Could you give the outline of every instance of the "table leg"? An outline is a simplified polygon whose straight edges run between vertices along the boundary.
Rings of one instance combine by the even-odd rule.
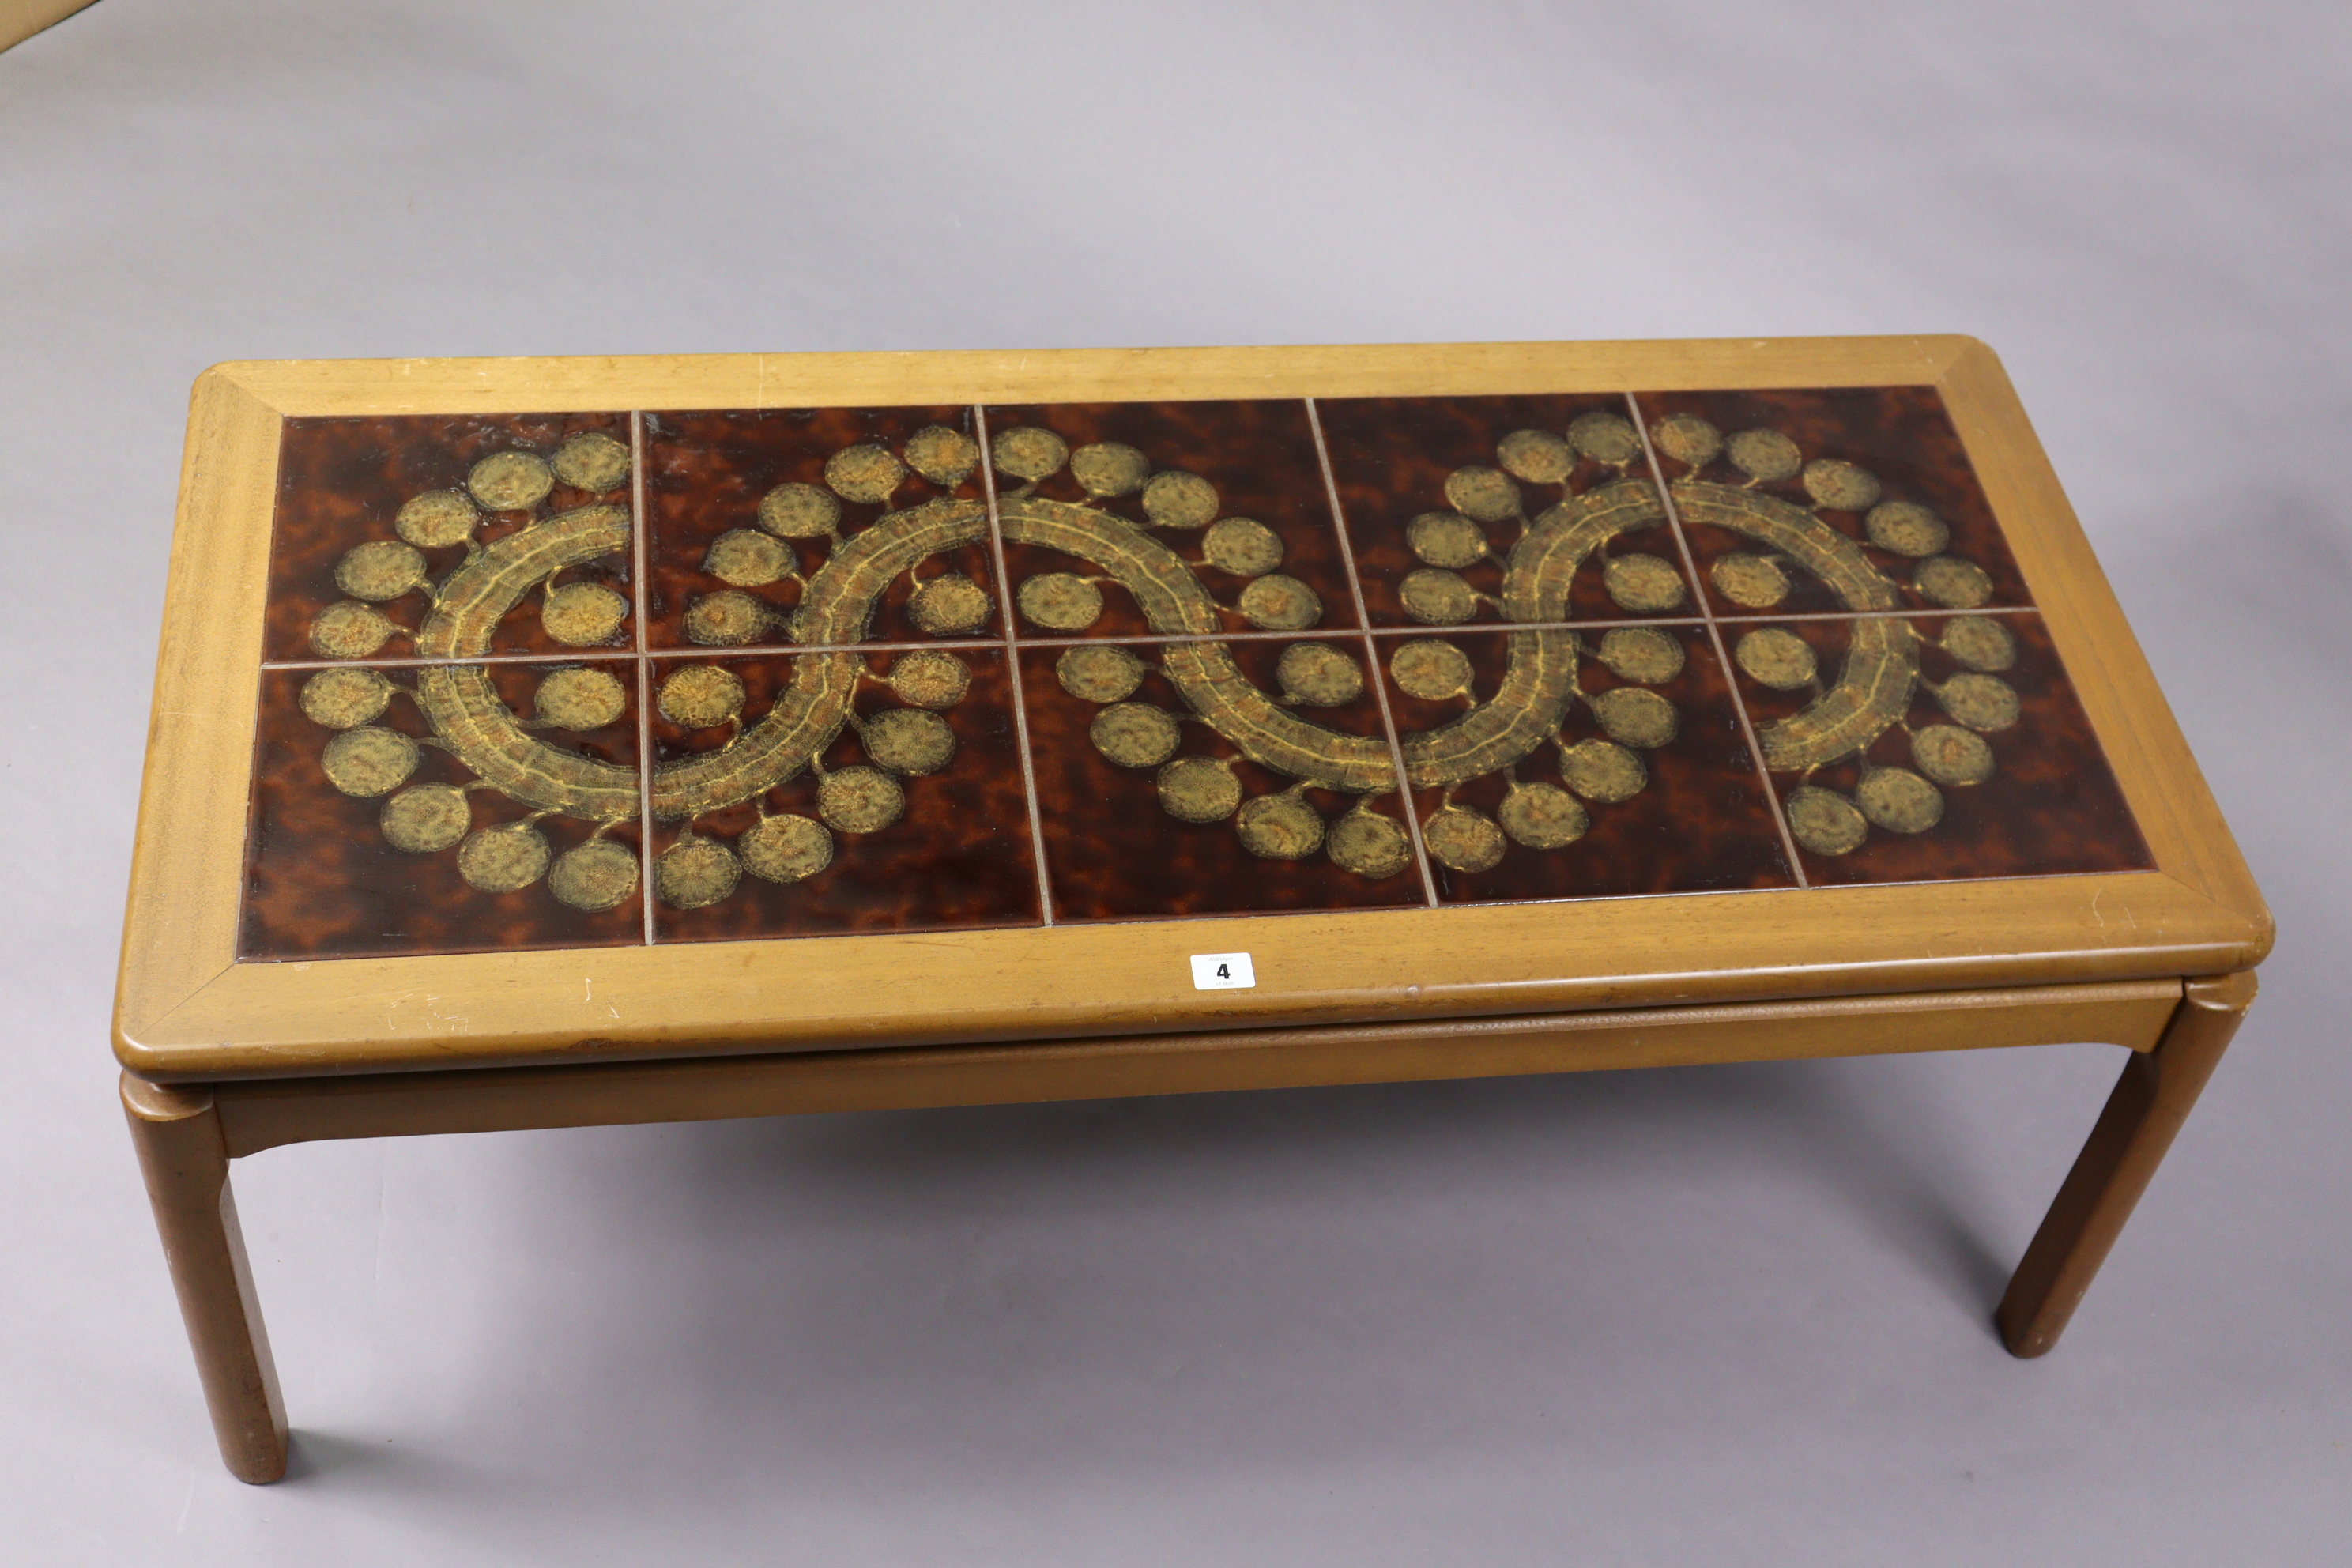
[[[231,1191],[226,1142],[210,1092],[152,1083],[125,1073],[121,1092],[223,1457],[233,1475],[250,1483],[274,1482],[285,1474],[289,1454],[289,1428]]]
[[[2255,976],[2249,972],[2188,982],[2183,1000],[2155,1050],[2133,1056],[2020,1265],[1995,1314],[2006,1347],[2018,1357],[2037,1357],[2054,1346],[2232,1037],[2256,993]]]

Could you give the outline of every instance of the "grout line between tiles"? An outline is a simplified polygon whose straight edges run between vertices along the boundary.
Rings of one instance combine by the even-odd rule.
[[[632,455],[631,487],[635,656],[640,793],[640,847],[642,941],[647,945],[656,942],[652,789],[654,763],[651,725],[650,663],[645,652],[647,637],[647,523],[646,502],[644,415],[634,409],[629,416]]]
[[[1698,605],[1760,783],[1788,858],[1788,863],[1800,889],[1811,887],[1779,795],[1772,783],[1751,718],[1739,689],[1737,669],[1730,658],[1680,520],[1678,510],[1649,437],[1643,412],[1635,396],[1628,391],[1623,396],[1673,535],[1697,597]]]
[[[1055,924],[1042,823],[1042,813],[1027,724],[1020,648],[1003,542],[984,405],[973,405],[992,564],[997,577],[999,613],[1007,679],[1011,694],[1032,839],[1033,861],[1037,879],[1042,923],[1048,928]]]
[[[1368,664],[1367,679],[1373,690],[1391,753],[1398,787],[1400,812],[1403,816],[1423,885],[1427,908],[1438,908],[1439,901],[1402,751],[1401,740],[1388,696],[1342,508],[1315,398],[1304,399],[1342,561],[1356,612]]]
[[[1907,619],[1971,616],[2032,616],[2039,613],[2035,606],[1980,606],[1968,610],[1938,607],[1921,609],[1899,608],[1889,610],[1796,613],[1778,615],[1743,615],[1715,617],[1724,623],[1740,625],[1805,621],[1828,621],[1874,619]]]

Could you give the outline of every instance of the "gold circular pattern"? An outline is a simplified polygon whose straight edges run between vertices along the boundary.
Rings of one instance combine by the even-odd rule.
[[[1409,617],[1424,624],[1444,626],[1461,625],[1474,618],[1477,601],[1469,583],[1453,571],[1423,568],[1408,574],[1399,584],[1399,598]]]
[[[747,695],[743,683],[732,671],[715,665],[698,664],[678,668],[664,678],[656,690],[656,706],[664,717],[684,729],[712,728],[740,717]]]
[[[1546,431],[1522,429],[1507,434],[1497,445],[1497,457],[1503,469],[1518,479],[1531,483],[1556,484],[1564,482],[1574,468],[1577,454],[1568,440]]]
[[[1432,511],[1416,516],[1407,526],[1407,544],[1415,556],[1431,566],[1452,570],[1465,568],[1488,556],[1491,543],[1481,526],[1473,520],[1456,511]]]
[[[1795,690],[1810,686],[1816,679],[1819,662],[1812,647],[1795,633],[1777,626],[1752,630],[1743,635],[1733,648],[1734,659],[1744,672],[1760,684],[1776,690]]]
[[[1209,563],[1235,575],[1252,577],[1271,572],[1282,563],[1285,550],[1281,539],[1271,529],[1255,520],[1236,517],[1218,521],[1208,529],[1202,539],[1202,550]]]
[[[805,483],[786,483],[771,489],[761,500],[757,515],[759,525],[772,534],[787,539],[816,538],[835,534],[841,512],[840,502],[831,491]]]
[[[1865,773],[1856,789],[1855,797],[1863,815],[1875,826],[1906,835],[1915,835],[1931,829],[1942,817],[1945,804],[1941,793],[1923,776],[1900,767],[1874,767]]]
[[[1067,573],[1050,573],[1031,576],[1023,582],[1016,595],[1021,614],[1031,623],[1047,631],[1078,632],[1093,625],[1101,616],[1105,604],[1099,589],[1089,581]]]
[[[999,433],[991,443],[994,467],[1001,472],[1027,482],[1040,481],[1058,471],[1067,459],[1070,451],[1062,437],[1048,430],[1032,426],[1019,426]]]
[[[1167,763],[1157,775],[1156,787],[1161,806],[1168,816],[1181,821],[1204,824],[1230,818],[1242,802],[1243,790],[1230,764],[1220,759],[1192,756],[1178,758]]]
[[[1819,786],[1803,785],[1790,793],[1785,808],[1790,834],[1801,847],[1819,856],[1837,857],[1851,853],[1867,838],[1868,825],[1861,811],[1844,796]]]
[[[677,910],[701,909],[719,902],[730,896],[740,879],[741,864],[728,846],[709,838],[684,837],[656,858],[654,871],[656,896],[664,903]]]
[[[696,599],[689,606],[683,622],[687,638],[698,645],[713,647],[740,647],[756,641],[768,628],[773,617],[769,605],[752,595],[734,589]]]
[[[1296,631],[1313,626],[1321,619],[1322,605],[1312,589],[1296,578],[1276,573],[1255,578],[1243,591],[1236,606],[1250,624],[1262,630]]]
[[[782,815],[764,818],[737,838],[735,848],[745,868],[765,880],[786,885],[803,880],[827,868],[835,855],[835,842],[824,825],[812,818],[796,815]]]
[[[1923,727],[1911,735],[1911,756],[1922,773],[1947,787],[1963,787],[1989,782],[1996,771],[1995,756],[1990,744],[1970,730],[1945,723]]]
[[[898,700],[919,709],[941,710],[952,707],[963,698],[971,684],[971,672],[961,660],[942,650],[919,650],[900,655],[892,663],[885,679]]]
[[[1076,647],[1064,653],[1055,663],[1056,676],[1064,689],[1079,700],[1100,705],[1121,701],[1139,689],[1147,668],[1142,661],[1122,647]]]
[[[898,780],[879,769],[859,765],[836,770],[824,775],[818,786],[818,814],[835,829],[844,833],[868,834],[884,830],[900,819],[905,810],[905,794]]]
[[[991,616],[993,603],[985,589],[967,576],[951,573],[925,581],[914,591],[908,603],[908,616],[918,628],[934,637],[971,633],[984,627]]]
[[[1246,851],[1264,859],[1299,860],[1314,854],[1324,844],[1326,823],[1315,807],[1297,795],[1288,793],[1255,797],[1240,807],[1235,825],[1236,837]]]
[[[1678,412],[1661,418],[1652,426],[1652,437],[1659,451],[1694,471],[1704,468],[1722,453],[1724,442],[1719,429],[1701,416]]]
[[[1502,859],[1506,847],[1503,832],[1492,819],[1471,808],[1450,805],[1440,809],[1423,824],[1423,841],[1431,858],[1455,872],[1473,873],[1491,868]]]
[[[1455,645],[1435,638],[1418,638],[1400,644],[1390,656],[1389,671],[1400,690],[1421,700],[1438,701],[1466,694],[1470,689],[1474,671],[1468,657]]]
[[[552,489],[555,477],[547,462],[534,453],[516,450],[492,454],[478,461],[469,471],[466,486],[473,498],[482,508],[494,511],[529,510],[544,500]]]
[[[1601,662],[1620,679],[1646,685],[1660,685],[1673,680],[1685,668],[1685,655],[1682,644],[1667,633],[1646,627],[1615,628],[1603,635],[1597,653]]]
[[[2013,635],[2000,620],[1987,616],[1960,616],[1948,621],[1943,627],[1939,644],[1955,660],[1971,670],[1995,672],[2011,668],[2017,658],[2017,645]]]
[[[1734,433],[1725,444],[1730,462],[1744,474],[1759,482],[1777,482],[1797,476],[1804,463],[1795,442],[1776,430],[1759,428]]]
[[[398,541],[375,541],[357,545],[342,556],[335,568],[334,579],[339,588],[352,598],[379,603],[391,601],[426,584],[430,577],[425,557],[411,544]]]
[[[358,658],[373,655],[402,627],[367,605],[344,600],[327,606],[314,621],[310,633],[310,646],[321,656],[337,658]]]
[[[422,753],[416,742],[404,733],[375,726],[358,726],[337,734],[328,742],[321,753],[321,765],[331,784],[344,795],[365,798],[385,795],[404,784],[421,763]]]
[[[1149,703],[1126,701],[1103,708],[1089,726],[1089,741],[1102,756],[1118,766],[1132,768],[1157,767],[1172,758],[1181,741],[1177,720],[1161,708]]]
[[[471,829],[470,807],[464,789],[447,784],[425,784],[409,787],[391,796],[379,813],[378,825],[383,837],[394,849],[415,854],[437,853],[462,840]]]
[[[396,533],[410,544],[424,549],[450,548],[468,542],[479,521],[479,513],[464,489],[432,490],[413,498],[402,506],[394,521]]]
[[[915,473],[940,489],[951,490],[968,477],[979,461],[978,443],[966,435],[947,426],[934,425],[920,429],[907,440],[904,450],[906,461]],[[825,857],[830,858],[829,842]]]
[[[1326,857],[1345,870],[1371,881],[1381,881],[1403,870],[1412,863],[1411,846],[1405,830],[1398,822],[1360,804],[1329,825],[1325,844]]]
[[[747,588],[767,585],[783,578],[797,570],[798,561],[789,546],[767,532],[748,529],[733,529],[714,539],[703,561],[703,571],[734,586]]]
[[[1581,415],[1568,426],[1567,439],[1577,453],[1602,463],[1620,467],[1632,463],[1641,456],[1642,448],[1639,434],[1624,416],[1605,410],[1595,410]]]
[[[562,585],[548,595],[541,609],[542,627],[553,640],[569,647],[586,647],[608,642],[618,633],[629,612],[628,601],[617,592],[603,584],[583,582]]]
[[[553,455],[549,467],[556,479],[567,486],[600,496],[618,489],[627,478],[631,464],[629,447],[618,440],[601,433],[583,432],[567,438]]]
[[[886,505],[908,472],[906,465],[885,447],[871,442],[847,447],[835,453],[825,464],[824,478],[828,487],[843,499],[856,503]]]
[[[1296,702],[1316,707],[1337,707],[1357,700],[1364,689],[1364,674],[1360,665],[1343,650],[1324,642],[1302,642],[1285,647],[1276,663],[1276,679],[1285,694]]]
[[[299,695],[300,709],[310,721],[331,730],[343,731],[371,722],[387,710],[395,689],[383,674],[372,669],[338,668],[319,671],[305,681]]]
[[[1922,560],[1915,570],[1913,581],[1918,591],[1933,604],[1954,609],[1969,609],[1982,605],[1991,597],[1992,584],[1989,574],[1972,562],[1948,555],[1937,555]]]
[[[940,771],[952,760],[956,747],[955,734],[944,720],[929,710],[903,708],[885,710],[866,721],[861,727],[862,742],[868,758],[882,767],[901,775],[926,775]]]
[[[1088,495],[1106,499],[1129,494],[1143,487],[1150,468],[1145,455],[1134,447],[1118,442],[1097,442],[1080,447],[1071,453],[1068,460],[1072,476]]]
[[[1567,791],[1548,784],[1515,784],[1497,808],[1496,816],[1503,832],[1512,840],[1528,847],[1547,850],[1564,847],[1581,837],[1590,826],[1590,816],[1582,804]]]
[[[1501,469],[1471,464],[1454,470],[1444,482],[1445,500],[1455,510],[1479,522],[1498,522],[1521,514],[1521,498],[1516,483]]]
[[[1671,743],[1679,731],[1678,712],[1672,703],[1656,693],[1638,687],[1619,687],[1601,693],[1591,700],[1598,721],[1611,739],[1627,746],[1651,751]]]
[[[1148,518],[1156,526],[1188,529],[1203,527],[1215,519],[1220,505],[1217,491],[1208,480],[1188,471],[1170,470],[1154,475],[1143,487],[1140,502]]]
[[[555,859],[547,876],[549,891],[559,902],[584,911],[596,912],[616,908],[637,890],[640,858],[625,846],[597,837],[572,848]]]
[[[1791,586],[1786,573],[1777,561],[1763,555],[1738,551],[1717,559],[1711,565],[1709,574],[1717,592],[1727,600],[1747,608],[1768,608],[1784,601]]]
[[[1935,691],[1938,703],[1948,715],[1961,724],[1979,732],[1998,732],[2016,725],[2021,714],[2021,704],[2014,689],[1995,676],[1970,672],[1958,673]]]
[[[533,697],[537,719],[569,731],[596,731],[617,722],[626,711],[626,696],[621,681],[605,669],[574,668],[552,670],[541,680]]]
[[[1860,512],[1873,508],[1881,497],[1881,484],[1874,474],[1851,463],[1832,458],[1821,458],[1804,465],[1801,477],[1802,487],[1818,506],[1826,510]]]
[[[1949,541],[1949,528],[1938,515],[1927,506],[1908,501],[1885,502],[1872,509],[1864,519],[1865,533],[1872,543],[1893,553],[1916,558],[1932,556],[1943,552]]]
[[[1647,768],[1637,753],[1611,741],[1593,739],[1579,742],[1564,751],[1560,764],[1561,776],[1570,788],[1583,799],[1603,805],[1619,804],[1640,793],[1647,785]]]
[[[532,885],[545,873],[552,855],[545,836],[525,822],[480,829],[467,836],[459,847],[457,863],[460,877],[478,890],[494,893],[514,892]]]
[[[1667,612],[1682,605],[1686,595],[1682,577],[1670,563],[1656,555],[1637,552],[1619,555],[1610,560],[1603,571],[1603,584],[1609,597],[1621,607],[1630,612],[1653,614]]]

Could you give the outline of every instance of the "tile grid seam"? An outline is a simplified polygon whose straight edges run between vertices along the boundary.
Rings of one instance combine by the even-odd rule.
[[[634,631],[637,718],[640,812],[641,941],[648,946],[656,942],[656,918],[655,910],[652,787],[654,761],[652,745],[650,659],[646,651],[648,544],[645,466],[646,447],[643,411],[630,411],[632,538],[635,616]]]
[[[1037,883],[1041,924],[1050,929],[1055,922],[1046,849],[1042,830],[1042,809],[1027,723],[1019,636],[1004,548],[985,406],[975,403],[972,407],[982,481],[992,561],[997,582],[998,602],[1006,679],[1010,690],[1030,829],[1033,863]]]

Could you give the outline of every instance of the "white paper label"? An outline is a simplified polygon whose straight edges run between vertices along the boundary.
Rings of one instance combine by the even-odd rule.
[[[1191,955],[1194,986],[1198,990],[1255,988],[1255,979],[1251,955],[1246,952]]]

